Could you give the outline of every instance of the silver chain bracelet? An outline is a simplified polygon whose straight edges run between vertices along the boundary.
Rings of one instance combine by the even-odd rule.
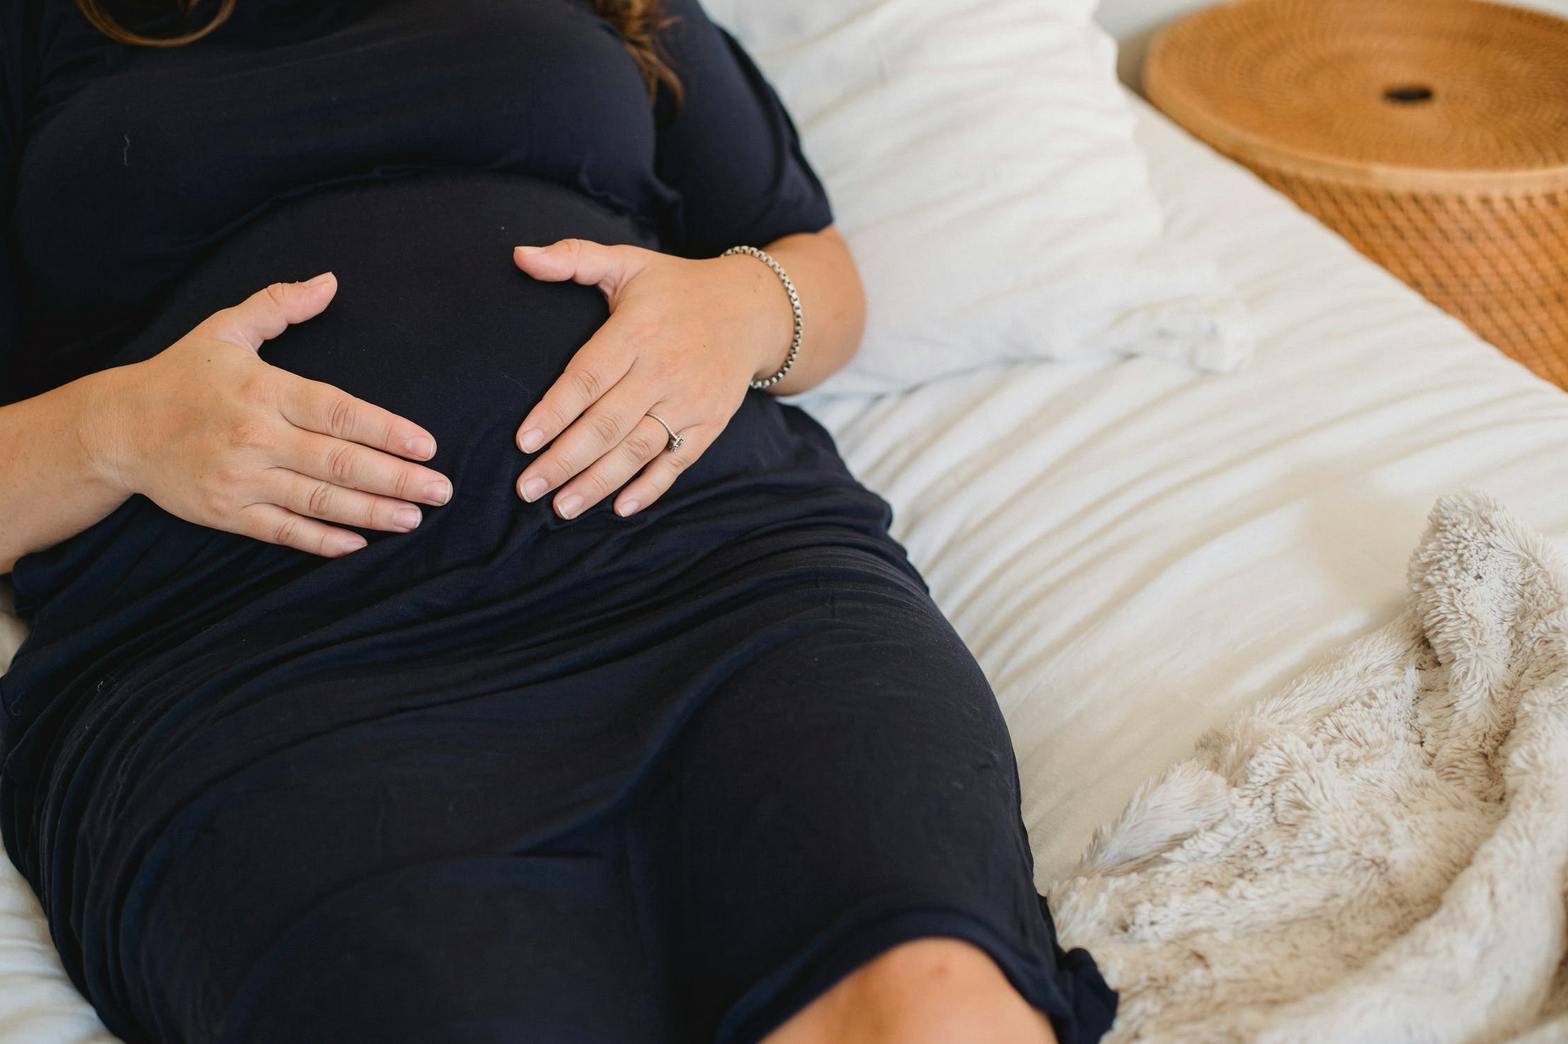
[[[792,311],[794,328],[792,341],[785,361],[779,370],[766,379],[751,381],[749,387],[755,389],[765,389],[782,380],[796,359],[803,335],[803,319],[801,303],[795,286],[780,264],[770,255],[764,251],[749,245],[737,245],[726,250],[720,256],[743,254],[753,257],[769,266],[781,281],[788,295]]]

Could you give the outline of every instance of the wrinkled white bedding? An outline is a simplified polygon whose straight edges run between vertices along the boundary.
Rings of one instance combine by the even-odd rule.
[[[1116,815],[1141,780],[1189,754],[1196,738],[1340,643],[1391,619],[1401,605],[1405,562],[1438,495],[1464,485],[1495,494],[1528,524],[1557,539],[1568,537],[1568,396],[1499,354],[1252,177],[1138,102],[1139,130],[1174,235],[1203,247],[1235,282],[1255,321],[1256,355],[1249,370],[1226,376],[1203,375],[1145,358],[1109,364],[1030,364],[923,387],[875,403],[827,401],[812,405],[863,482],[887,495],[899,513],[894,527],[993,682],[1013,730],[1041,885],[1069,869],[1094,827]]]
[[[1345,639],[1383,625],[1400,610],[1407,557],[1437,496],[1463,485],[1491,492],[1535,529],[1568,539],[1563,460],[1568,460],[1568,397],[1492,350],[1247,174],[1135,102],[1157,189],[1169,211],[1170,234],[1209,251],[1253,310],[1257,348],[1251,369],[1221,378],[1153,359],[1013,364],[878,398],[795,397],[830,428],[856,475],[895,505],[895,530],[993,682],[1013,730],[1041,885],[1069,869],[1095,826],[1114,817],[1140,782],[1188,755],[1201,732],[1228,719],[1256,693],[1274,690]],[[0,866],[0,1044],[110,1040],[60,971],[31,896],[8,863]]]

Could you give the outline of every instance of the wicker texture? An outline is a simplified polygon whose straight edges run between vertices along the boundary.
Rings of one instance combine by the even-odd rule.
[[[1568,21],[1537,12],[1474,0],[1240,0],[1198,12],[1156,35],[1143,75],[1150,100],[1197,136],[1246,165],[1422,294],[1543,376],[1568,389]]]

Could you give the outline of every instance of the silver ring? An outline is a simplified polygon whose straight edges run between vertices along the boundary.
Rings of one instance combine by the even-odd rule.
[[[674,432],[666,422],[650,411],[646,415],[652,417],[660,423],[666,430],[669,436],[668,449],[673,450],[679,449],[684,444],[684,437]]]

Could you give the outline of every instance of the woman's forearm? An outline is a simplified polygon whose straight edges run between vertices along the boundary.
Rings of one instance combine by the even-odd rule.
[[[860,278],[845,240],[835,227],[831,226],[820,232],[788,235],[764,246],[789,275],[801,300],[804,323],[802,342],[796,361],[784,377],[766,390],[774,395],[792,395],[816,386],[847,363],[859,346],[865,323],[865,298]],[[754,342],[762,349],[754,379],[765,379],[782,366],[793,336],[793,318],[785,292],[774,272],[753,258],[736,254],[727,260],[748,264],[754,269],[756,310],[762,325]]]
[[[113,408],[118,367],[85,376],[40,395],[0,408],[0,575],[10,573],[19,557],[54,545],[86,529],[115,510],[127,497],[99,468],[93,452],[90,421],[95,412]]]

